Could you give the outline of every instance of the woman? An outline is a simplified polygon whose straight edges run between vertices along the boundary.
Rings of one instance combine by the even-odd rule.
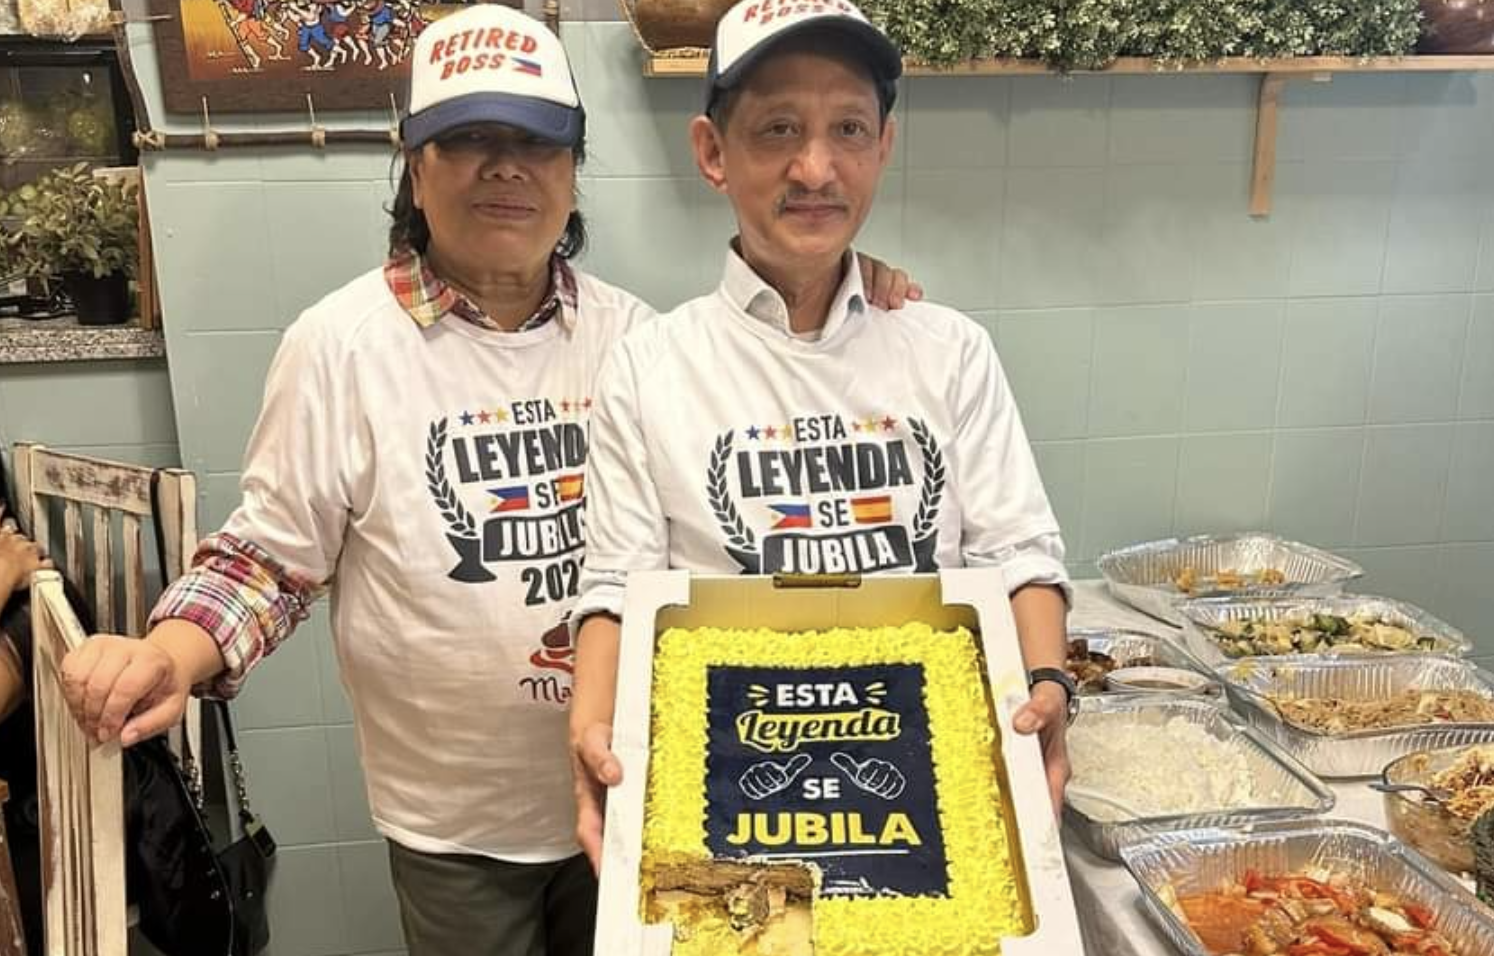
[[[97,637],[64,662],[71,704],[90,732],[131,745],[176,723],[191,688],[231,696],[254,664],[286,637],[324,590],[333,596],[333,633],[355,720],[374,822],[390,844],[391,868],[410,956],[532,956],[590,952],[596,884],[576,846],[566,740],[572,650],[564,627],[580,572],[582,485],[592,381],[613,341],[652,313],[645,303],[570,266],[586,237],[575,199],[576,168],[584,154],[584,115],[562,45],[536,22],[502,5],[475,5],[425,28],[413,52],[410,109],[402,128],[406,164],[395,201],[388,262],[313,305],[290,327],[269,374],[264,405],[247,453],[241,506],[156,606],[145,641]],[[884,288],[903,278],[882,270],[875,279]]]

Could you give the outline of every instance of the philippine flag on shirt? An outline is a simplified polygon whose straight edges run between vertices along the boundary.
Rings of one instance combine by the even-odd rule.
[[[772,529],[803,528],[811,528],[810,505],[801,503],[790,503],[786,504],[772,504],[768,506],[781,517],[772,527]]]
[[[489,513],[497,513],[527,510],[530,505],[528,487],[523,485],[489,489],[494,501]]]

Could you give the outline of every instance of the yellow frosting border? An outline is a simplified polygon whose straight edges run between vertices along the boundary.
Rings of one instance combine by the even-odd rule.
[[[1008,834],[997,771],[999,741],[991,718],[976,639],[966,628],[940,632],[918,623],[899,626],[790,633],[766,630],[670,629],[659,636],[654,659],[651,756],[643,837],[645,900],[652,865],[708,859],[706,835],[707,668],[714,666],[830,667],[905,663],[922,665],[938,807],[948,871],[948,898],[829,898],[815,901],[815,956],[894,956],[943,953],[977,956],[1000,953],[999,938],[1030,934],[1033,922],[1012,851],[1016,834]]]

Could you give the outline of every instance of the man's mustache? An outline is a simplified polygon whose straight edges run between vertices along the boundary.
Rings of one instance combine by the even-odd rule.
[[[791,207],[804,207],[827,208],[842,210],[847,210],[850,204],[842,197],[833,193],[804,193],[790,193],[780,198],[775,207],[775,212],[781,215]]]

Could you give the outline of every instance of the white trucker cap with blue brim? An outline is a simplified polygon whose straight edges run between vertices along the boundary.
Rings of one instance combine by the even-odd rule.
[[[409,107],[400,127],[403,147],[412,150],[453,129],[471,124],[496,123],[521,129],[541,139],[561,145],[574,145],[583,136],[585,116],[561,39],[542,24],[518,10],[499,4],[476,4],[436,20],[420,33],[411,57]]]
[[[855,5],[845,0],[742,0],[728,10],[718,22],[708,65],[706,111],[710,112],[720,93],[736,86],[776,46],[790,37],[816,31],[839,33],[856,43],[864,53],[863,61],[870,70],[886,107],[890,107],[903,66],[900,50]]]

